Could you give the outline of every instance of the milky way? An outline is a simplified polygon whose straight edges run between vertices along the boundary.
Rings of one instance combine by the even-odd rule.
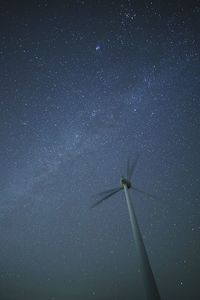
[[[116,195],[94,210],[90,208],[95,200],[93,194],[119,186],[120,176],[126,174],[127,159],[140,155],[133,180],[138,187],[156,196],[151,199],[135,193],[132,195],[136,213],[162,299],[186,299],[197,300],[200,292],[197,278],[200,270],[199,255],[200,220],[199,191],[199,157],[200,145],[199,138],[200,88],[199,37],[200,1],[186,3],[175,1],[166,3],[122,1],[76,1],[63,2],[37,1],[30,3],[2,4],[0,15],[1,30],[0,65],[0,102],[1,124],[0,128],[1,144],[0,154],[1,174],[0,221],[1,244],[0,261],[0,294],[2,300],[45,299],[127,299],[144,299],[139,266],[130,227],[126,205],[123,195]]]

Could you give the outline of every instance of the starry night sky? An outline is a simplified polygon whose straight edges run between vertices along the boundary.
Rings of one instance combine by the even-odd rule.
[[[148,198],[136,193],[131,194],[140,227],[160,292],[162,300],[200,300],[199,276],[200,272],[200,166],[199,162],[200,144],[200,60],[199,56],[200,38],[200,1],[46,1],[1,1],[0,16],[0,167],[0,300],[84,300],[145,300],[140,271],[123,192],[119,193],[95,209],[89,208],[96,200],[92,195],[101,191],[119,186],[120,176],[126,174],[127,159],[140,154],[133,180],[137,187],[155,195],[155,198]]]

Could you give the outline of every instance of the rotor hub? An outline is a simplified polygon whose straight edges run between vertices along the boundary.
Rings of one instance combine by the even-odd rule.
[[[126,185],[129,190],[131,187],[131,182],[127,179],[123,177],[121,177],[120,183],[122,186]]]

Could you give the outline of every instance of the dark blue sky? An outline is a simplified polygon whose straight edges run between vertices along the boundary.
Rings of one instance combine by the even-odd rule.
[[[111,1],[11,1],[2,1],[0,15],[0,135],[1,139],[0,156],[0,183],[1,187],[0,202],[0,299],[5,300],[80,300],[119,300],[144,299],[140,270],[131,231],[126,204],[123,193],[116,195],[94,210],[89,207],[97,200],[92,195],[101,191],[119,186],[120,176],[126,174],[127,159],[140,154],[133,180],[138,187],[155,195],[155,200],[133,193],[132,198],[145,243],[161,295],[162,300],[198,300],[200,296],[199,282],[200,262],[199,258],[200,242],[200,168],[199,164],[200,142],[199,114],[200,110],[200,61],[199,57],[200,37],[200,1],[194,1]]]

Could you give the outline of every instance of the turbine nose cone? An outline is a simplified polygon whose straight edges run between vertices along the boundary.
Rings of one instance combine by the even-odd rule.
[[[122,178],[121,176],[120,183],[123,187],[124,184],[126,184],[126,180],[123,176]]]
[[[130,181],[123,177],[121,177],[120,182],[121,186],[127,185],[126,186],[128,187],[126,188],[131,188],[131,184]]]

